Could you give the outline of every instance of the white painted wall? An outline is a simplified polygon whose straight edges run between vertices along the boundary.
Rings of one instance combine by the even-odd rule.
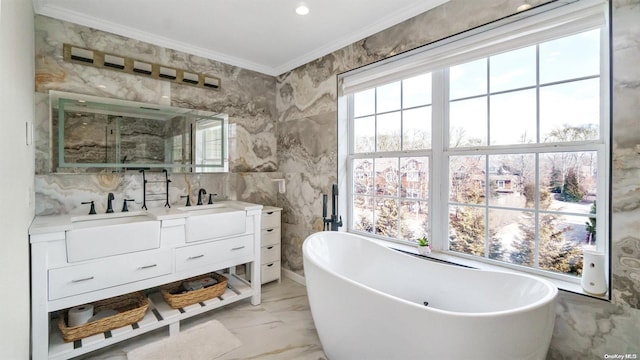
[[[0,359],[29,359],[30,308],[29,285],[29,261],[28,228],[34,216],[34,152],[33,145],[26,146],[25,122],[33,123],[34,103],[34,17],[32,2],[28,0],[0,0],[0,288],[3,292],[0,296]]]

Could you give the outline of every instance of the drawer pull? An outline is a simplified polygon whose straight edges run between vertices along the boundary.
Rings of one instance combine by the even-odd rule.
[[[80,279],[78,279],[72,280],[72,283],[76,283],[90,280],[94,279],[94,276],[89,277]]]
[[[267,267],[271,267],[275,264],[273,263],[266,265]]]
[[[239,246],[241,247],[236,247],[231,249],[231,251],[241,250],[242,249],[246,247],[244,246]]]
[[[268,246],[267,249],[270,250],[274,248],[274,246]]]
[[[188,260],[192,260],[204,257],[204,254],[199,254],[201,255],[193,256],[189,257]]]
[[[147,269],[152,268],[157,266],[157,264],[151,264],[153,265],[148,265],[137,268],[141,270],[143,269]]]
[[[270,212],[265,213],[268,215],[271,215],[275,212],[272,211]]]
[[[270,229],[265,230],[268,232],[271,232],[275,230],[272,228]]]

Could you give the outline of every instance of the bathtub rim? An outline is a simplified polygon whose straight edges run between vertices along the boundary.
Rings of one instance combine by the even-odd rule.
[[[304,240],[302,248],[303,254],[303,260],[312,262],[315,266],[348,283],[390,299],[424,310],[430,311],[450,316],[473,318],[507,316],[531,311],[546,306],[557,300],[559,289],[548,280],[533,275],[471,268],[437,261],[431,261],[432,264],[436,266],[450,267],[464,271],[469,271],[504,274],[508,276],[522,277],[531,279],[542,283],[548,291],[542,298],[529,304],[511,309],[505,310],[486,312],[458,312],[440,309],[433,307],[427,307],[386,293],[357,282],[319,263],[318,259],[308,250],[310,240],[326,235],[326,231],[319,231],[310,235]],[[404,253],[388,247],[362,235],[345,232],[337,232],[341,235],[358,238],[371,243],[399,256],[406,256],[413,258],[417,261],[430,261],[430,259],[421,259],[411,254]]]

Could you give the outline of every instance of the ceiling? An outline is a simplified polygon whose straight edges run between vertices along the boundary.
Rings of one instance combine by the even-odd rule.
[[[303,2],[299,0],[86,0],[33,0],[36,13],[117,34],[271,75],[279,75],[444,3],[449,0],[304,0],[310,11],[308,15],[296,15],[295,8]]]

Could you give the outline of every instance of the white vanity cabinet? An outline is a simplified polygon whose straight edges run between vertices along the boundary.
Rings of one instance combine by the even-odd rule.
[[[259,279],[262,250],[261,237],[262,230],[261,205],[229,201],[222,205],[244,211],[246,224],[244,232],[230,236],[215,237],[192,242],[186,242],[186,219],[191,212],[174,209],[151,209],[148,216],[158,223],[160,228],[158,246],[155,248],[71,262],[68,256],[68,234],[73,228],[73,218],[69,216],[50,216],[36,217],[30,228],[32,315],[32,359],[66,359],[78,356],[167,325],[171,336],[179,331],[180,320],[211,310],[242,299],[251,298],[252,305],[258,305],[261,301],[260,285],[250,283],[235,274],[235,265],[248,264],[253,270],[250,277]],[[66,344],[52,317],[57,311],[132,292],[151,289],[165,284],[194,276],[227,269],[228,286],[222,296],[179,309],[169,308],[158,291],[149,294],[150,305],[143,319],[137,323]],[[98,220],[115,215],[109,214],[94,215]]]
[[[282,209],[265,205],[262,210],[261,233],[262,244],[261,245],[261,282],[262,284],[276,280],[281,281],[281,213]]]

